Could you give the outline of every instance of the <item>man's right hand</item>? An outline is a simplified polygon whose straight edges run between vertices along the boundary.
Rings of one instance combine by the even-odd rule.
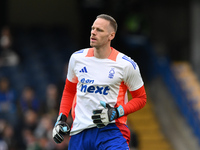
[[[53,138],[56,143],[61,143],[64,139],[64,135],[68,134],[70,132],[70,128],[68,124],[66,123],[67,117],[61,113],[58,118],[56,123],[53,129],[53,133],[52,134]]]

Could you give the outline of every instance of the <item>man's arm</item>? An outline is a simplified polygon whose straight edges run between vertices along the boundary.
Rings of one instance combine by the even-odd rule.
[[[146,93],[145,91],[144,84],[142,87],[137,90],[133,91],[130,91],[131,96],[132,94],[132,99],[126,104],[122,106],[124,110],[124,115],[127,115],[136,111],[144,107],[146,103],[147,99]]]
[[[76,89],[77,83],[70,82],[67,78],[65,84],[65,86],[63,92],[62,98],[61,101],[59,114],[61,113],[67,117],[68,117],[69,113],[71,109],[74,97],[76,93]]]
[[[70,82],[67,78],[66,80],[65,86],[64,88],[62,97],[60,106],[60,110],[59,115],[56,122],[52,132],[53,140],[57,143],[61,143],[64,139],[64,135],[68,134],[70,132],[70,128],[68,124],[66,123],[67,119],[68,116],[71,109],[74,97],[76,93],[76,85],[78,84]]]

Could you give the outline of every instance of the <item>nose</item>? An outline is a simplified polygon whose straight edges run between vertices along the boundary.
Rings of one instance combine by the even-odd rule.
[[[95,35],[96,34],[96,30],[92,29],[91,32],[92,35]]]

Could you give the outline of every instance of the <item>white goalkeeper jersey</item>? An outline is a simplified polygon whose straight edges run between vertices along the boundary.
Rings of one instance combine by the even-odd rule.
[[[94,48],[87,48],[73,53],[70,59],[68,69],[67,79],[72,82],[77,84],[77,92],[74,99],[71,112],[73,119],[73,123],[70,135],[73,135],[78,133],[85,129],[90,128],[96,126],[91,118],[93,114],[93,110],[99,109],[103,109],[99,101],[104,101],[112,107],[117,107],[121,105],[128,103],[127,90],[134,91],[138,89],[143,86],[143,81],[141,77],[138,65],[129,57],[118,51],[113,48],[111,53],[109,57],[105,59],[101,59],[94,57]],[[114,122],[126,123],[127,116],[123,116],[113,121]]]

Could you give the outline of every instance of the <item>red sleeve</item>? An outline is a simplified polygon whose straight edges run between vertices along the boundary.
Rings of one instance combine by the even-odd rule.
[[[124,111],[124,115],[127,115],[136,111],[144,107],[146,103],[146,99],[147,100],[145,89],[143,85],[142,87],[135,91],[130,91],[131,95],[132,95],[132,99],[125,105],[123,107]]]
[[[62,113],[68,117],[69,113],[71,109],[74,97],[76,93],[76,87],[77,83],[70,82],[67,78],[65,84],[65,85],[62,96],[61,101],[59,114]]]

